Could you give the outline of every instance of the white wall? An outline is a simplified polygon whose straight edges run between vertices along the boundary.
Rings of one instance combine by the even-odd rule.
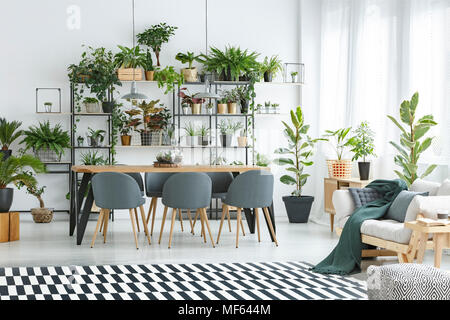
[[[69,112],[69,86],[66,69],[69,64],[78,62],[82,51],[81,44],[105,47],[116,51],[116,44],[131,46],[131,1],[117,0],[43,0],[36,1],[16,0],[2,3],[0,14],[3,48],[0,52],[0,60],[4,61],[0,79],[0,116],[23,121],[23,128],[49,118],[54,123],[60,121],[66,129],[70,123],[68,117],[35,115],[35,87],[61,87],[63,96],[62,111]],[[239,46],[260,52],[261,56],[277,54],[285,62],[298,62],[300,51],[299,11],[300,7],[298,0],[246,0],[210,1],[208,18],[209,34],[209,44],[221,48],[228,44]],[[136,31],[140,32],[150,25],[164,21],[179,28],[169,43],[162,48],[161,64],[180,66],[173,58],[178,51],[188,51],[205,52],[205,0],[172,0],[158,1],[136,0]],[[282,138],[279,119],[261,119],[256,126],[259,131],[257,143],[258,151],[269,154],[279,145]],[[39,182],[48,187],[45,194],[46,206],[66,209],[69,205],[64,196],[67,191],[67,177],[59,176],[40,176]],[[295,88],[260,88],[257,92],[257,104],[268,100],[279,102],[284,113],[299,104],[299,90]],[[153,163],[155,152],[135,149],[125,151],[119,148],[117,158],[118,162],[132,164]],[[71,4],[81,8],[81,29],[69,30],[66,24],[68,17],[66,10]],[[291,190],[276,180],[274,199],[277,215],[286,215],[281,197]],[[13,209],[27,209],[37,205],[36,200],[20,191],[16,192]],[[170,97],[165,97],[162,91],[149,84],[141,84],[138,89],[153,99],[160,99],[170,107]],[[306,109],[307,117],[313,118],[316,101],[306,94],[309,89],[308,85],[305,89]],[[89,126],[100,126],[100,123],[88,118],[79,128],[79,133]],[[314,51],[303,55],[313,64],[315,58]],[[307,81],[313,82],[314,73],[307,64],[308,76]],[[129,84],[124,84],[121,92],[129,91]],[[314,182],[307,188],[310,194],[314,189]],[[231,150],[227,158],[232,159],[233,155]],[[276,176],[280,175],[278,169],[274,168]],[[314,24],[313,17],[305,15]],[[18,146],[14,144],[12,149],[17,150]]]

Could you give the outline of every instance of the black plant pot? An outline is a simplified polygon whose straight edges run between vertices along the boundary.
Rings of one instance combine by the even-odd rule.
[[[308,221],[314,197],[310,196],[303,196],[299,197],[291,196],[286,196],[281,198],[284,201],[288,217],[290,223],[307,223]]]
[[[200,81],[200,82],[204,83],[206,78],[206,74],[201,74],[199,75]]]
[[[223,147],[231,147],[232,139],[232,135],[220,135],[220,140]]]
[[[9,158],[12,154],[12,150],[0,150],[0,158],[4,158],[2,159],[5,160]]]
[[[102,102],[102,109],[104,113],[112,113],[113,111],[113,109],[115,104],[116,103],[112,102],[104,101],[106,102]]]
[[[13,198],[14,189],[10,188],[2,188],[4,189],[0,189],[0,212],[9,212],[10,209],[12,204]]]
[[[143,146],[147,146],[151,145],[152,135],[152,133],[150,132],[141,132],[141,145]]]
[[[241,100],[240,102],[241,108],[241,112],[242,114],[246,114],[248,112],[249,102],[246,100]]]
[[[272,73],[270,72],[265,72],[264,75],[264,81],[267,82],[272,82]]]
[[[369,180],[370,166],[370,162],[358,162],[358,166],[359,170],[360,180]]]
[[[250,80],[249,76],[246,74],[239,76],[239,81],[244,81],[242,82],[248,81]]]

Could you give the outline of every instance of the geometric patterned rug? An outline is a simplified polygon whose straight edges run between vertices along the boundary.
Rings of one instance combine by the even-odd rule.
[[[367,299],[366,282],[343,276],[317,274],[308,270],[312,265],[301,262],[266,262],[262,263],[236,263],[121,265],[49,267],[32,267],[0,268],[0,300],[306,300],[329,299]]]

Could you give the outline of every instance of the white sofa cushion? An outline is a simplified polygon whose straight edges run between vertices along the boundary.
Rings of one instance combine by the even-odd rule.
[[[408,244],[411,236],[412,230],[405,228],[403,223],[393,220],[365,220],[361,226],[361,233],[366,235],[371,236],[385,240],[392,241],[397,243]]]
[[[441,185],[438,190],[436,195],[439,196],[449,196],[450,194],[450,179],[446,179]]]
[[[419,192],[429,192],[429,196],[436,196],[438,191],[441,185],[440,183],[428,181],[420,179],[416,179],[411,185],[409,189],[410,191]]]
[[[342,220],[351,215],[352,215],[355,210],[354,202],[350,193],[348,190],[335,190],[332,196],[332,202],[335,209],[335,222],[338,227],[345,224],[346,220],[342,222]]]

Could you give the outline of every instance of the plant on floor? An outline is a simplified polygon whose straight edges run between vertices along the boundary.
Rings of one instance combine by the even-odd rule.
[[[376,156],[374,150],[374,132],[370,128],[368,121],[363,121],[353,132],[354,136],[351,138],[351,143],[352,147],[351,151],[354,155],[351,161],[356,161],[362,157],[363,161],[358,163],[360,178],[362,180],[368,180],[370,169],[370,162],[366,162],[366,157],[371,156]]]
[[[157,66],[160,66],[160,61],[159,59],[162,45],[168,42],[171,36],[175,35],[175,30],[178,29],[176,26],[171,26],[164,23],[160,23],[152,26],[141,33],[137,34],[137,40],[139,44],[147,46],[153,50],[157,59]]]
[[[289,174],[283,175],[279,180],[284,184],[296,187],[291,194],[292,196],[283,197],[290,222],[307,222],[314,197],[302,196],[302,190],[306,183],[310,175],[304,172],[304,168],[313,165],[312,157],[314,152],[315,145],[320,141],[327,140],[323,138],[312,139],[308,134],[310,126],[305,124],[302,110],[299,105],[296,110],[290,112],[291,117],[292,127],[282,120],[282,122],[285,127],[284,134],[288,142],[288,147],[275,149],[275,153],[283,156],[274,160],[275,163],[281,166],[287,165]]]
[[[11,156],[11,150],[9,150],[10,145],[22,135],[22,131],[19,129],[22,123],[23,122],[17,121],[13,121],[9,122],[4,118],[0,118],[0,140],[1,150],[0,157],[7,156]]]
[[[264,75],[264,78],[265,82],[271,82],[274,77],[276,77],[277,74],[282,71],[282,62],[277,55],[274,55],[270,57],[270,58],[266,56],[263,61],[261,65],[261,71]]]
[[[24,138],[19,144],[25,144],[25,151],[31,149],[37,154],[42,150],[44,152],[48,152],[52,151],[56,154],[58,159],[63,155],[66,149],[71,147],[70,142],[70,137],[68,131],[62,129],[61,124],[56,124],[53,128],[48,120],[44,122],[40,122],[38,126],[30,126],[27,130],[23,131]]]
[[[175,89],[175,85],[180,86],[184,83],[184,79],[183,75],[175,71],[174,67],[172,66],[168,66],[164,68],[164,69],[156,71],[154,77],[155,81],[157,81],[159,89],[160,88],[164,88],[165,86],[165,90],[164,93],[167,94]]]
[[[95,147],[96,147],[100,146],[103,142],[105,138],[106,131],[101,129],[95,130],[89,127],[88,130],[88,135],[87,135],[90,142],[90,146]]]
[[[419,95],[417,91],[411,99],[403,101],[399,109],[400,121],[407,125],[405,127],[396,119],[392,115],[387,117],[401,130],[400,139],[400,145],[390,140],[391,145],[398,151],[398,155],[394,159],[395,163],[402,168],[402,172],[394,170],[397,175],[410,186],[416,179],[428,176],[438,165],[433,164],[428,166],[420,176],[418,174],[418,162],[421,155],[424,152],[430,147],[434,137],[424,137],[430,129],[437,124],[434,120],[434,116],[430,114],[422,117],[416,121],[416,111],[419,100]]]

